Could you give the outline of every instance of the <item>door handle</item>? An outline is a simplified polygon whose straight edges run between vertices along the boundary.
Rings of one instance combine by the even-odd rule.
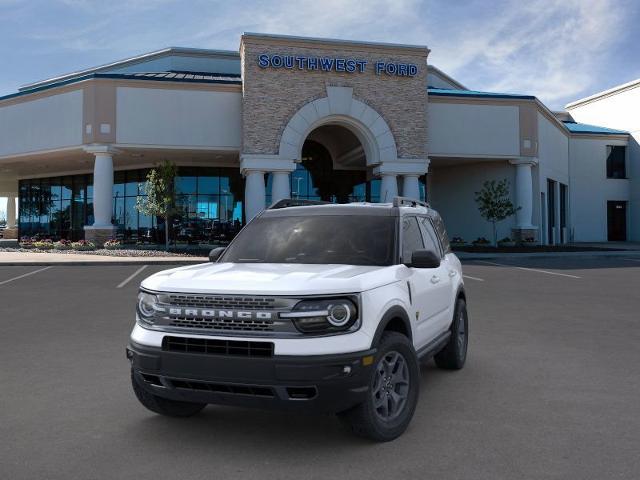
[[[432,276],[430,281],[431,281],[432,284],[436,284],[440,282],[440,278],[438,276],[434,275],[435,276]]]
[[[454,270],[450,270],[449,273],[449,277],[453,277],[458,273]]]

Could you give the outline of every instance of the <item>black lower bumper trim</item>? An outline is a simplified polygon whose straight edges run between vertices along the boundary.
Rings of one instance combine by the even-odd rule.
[[[346,354],[314,356],[275,356],[267,358],[250,358],[194,353],[175,352],[130,343],[127,353],[139,384],[154,395],[175,400],[203,403],[335,413],[348,409],[363,401],[369,388],[371,362],[364,366],[362,359],[375,354],[375,350]]]

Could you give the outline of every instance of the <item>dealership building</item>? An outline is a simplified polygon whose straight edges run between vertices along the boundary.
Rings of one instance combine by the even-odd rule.
[[[0,98],[0,197],[8,197],[6,238],[32,236],[102,241],[114,237],[130,243],[154,243],[160,240],[163,220],[141,214],[136,208],[148,170],[166,159],[178,164],[177,211],[170,228],[175,242],[213,244],[227,240],[270,203],[283,198],[384,202],[398,195],[427,200],[444,218],[451,236],[471,241],[479,237],[491,238],[491,225],[481,218],[474,197],[485,181],[507,179],[517,214],[498,224],[498,236],[533,240],[542,244],[640,240],[640,80],[569,104],[565,112],[552,112],[533,95],[473,91],[429,63],[427,47],[246,33],[242,35],[239,52],[182,48],[170,48],[23,86],[18,92]]]

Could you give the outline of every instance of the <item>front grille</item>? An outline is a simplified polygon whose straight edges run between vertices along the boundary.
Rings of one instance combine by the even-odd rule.
[[[188,380],[177,380],[169,379],[168,382],[175,388],[222,393],[238,395],[246,395],[270,398],[276,397],[275,396],[273,389],[269,387],[250,385],[239,385],[220,383],[216,383]]]
[[[251,310],[268,310],[277,309],[276,298],[260,297],[232,296],[184,294],[170,294],[167,302],[172,305],[184,307],[195,307],[211,309],[228,309]]]
[[[300,300],[295,298],[259,296],[162,292],[157,294],[160,306],[152,324],[159,328],[167,327],[167,331],[184,331],[239,336],[271,336],[275,334],[290,335],[300,335],[292,321],[279,319],[280,312],[290,312]]]
[[[238,341],[215,339],[206,339],[165,336],[162,343],[162,350],[187,353],[198,353],[216,355],[242,356],[245,357],[273,357],[274,343],[270,342]]]
[[[274,320],[256,320],[232,319],[189,317],[169,315],[170,325],[177,327],[224,331],[252,331],[269,332],[273,331]]]

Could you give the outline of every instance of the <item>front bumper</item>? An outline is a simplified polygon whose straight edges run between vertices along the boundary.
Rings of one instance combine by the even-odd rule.
[[[369,389],[370,372],[375,354],[375,349],[353,353],[311,356],[276,355],[264,358],[166,351],[158,347],[144,346],[131,341],[127,349],[127,356],[130,360],[134,374],[142,387],[157,396],[174,400],[204,403],[331,413],[347,410],[363,401]]]

